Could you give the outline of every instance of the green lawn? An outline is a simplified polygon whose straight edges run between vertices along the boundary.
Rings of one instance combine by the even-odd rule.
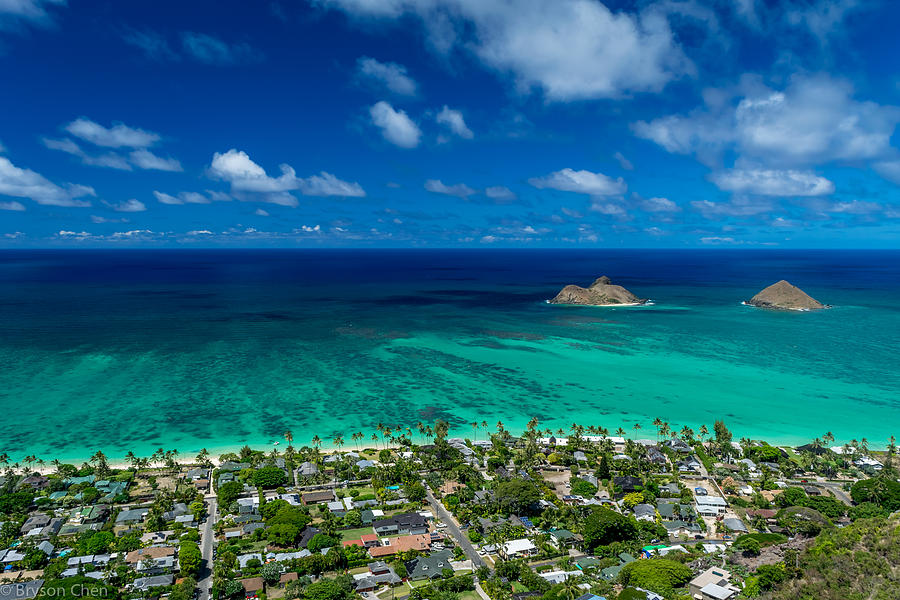
[[[480,595],[475,591],[465,591],[458,594],[458,600],[482,600]]]
[[[342,541],[358,540],[362,535],[374,533],[372,527],[364,527],[362,528],[344,530],[340,531]]]
[[[512,584],[512,589],[513,593],[526,592],[530,590],[524,585],[521,582],[515,581]]]

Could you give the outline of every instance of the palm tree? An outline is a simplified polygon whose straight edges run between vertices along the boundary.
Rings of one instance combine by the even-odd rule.
[[[314,447],[316,455],[320,454],[319,453],[319,447],[321,446],[322,442],[321,438],[317,435],[314,435],[311,441]]]
[[[481,425],[481,427],[487,431],[488,425],[487,421],[486,420],[482,420]],[[488,436],[488,440],[489,438],[491,436]]]
[[[685,442],[689,442],[693,440],[694,436],[694,430],[686,425],[682,429],[680,433]]]
[[[708,436],[709,432],[707,426],[702,424],[699,430],[699,435],[701,442],[702,444],[703,442],[703,438],[707,436]]]
[[[377,449],[377,445],[379,438],[377,434],[375,433],[374,432],[371,436],[370,440],[376,443],[375,444],[376,449]]]
[[[830,431],[828,431],[823,437],[823,441],[827,444],[833,443],[835,439],[834,434]]]
[[[660,430],[663,424],[663,420],[661,418],[657,417],[653,420],[653,425],[656,427],[657,431],[657,442],[659,442],[660,432]]]
[[[477,432],[478,422],[476,421],[477,422],[472,422],[471,425],[473,429],[473,441],[477,441]]]
[[[632,428],[634,432],[635,437],[637,436],[637,432],[641,430],[642,428],[640,424],[641,423],[634,423],[633,427]]]
[[[337,435],[333,440],[334,445],[340,450],[343,446],[345,443],[344,439],[342,435]]]
[[[496,428],[499,434],[500,433],[504,430],[504,425],[501,421],[499,419],[496,425]]]
[[[616,435],[620,437],[624,437],[626,433],[623,427],[618,427],[615,433],[616,433]]]
[[[286,430],[283,435],[288,444],[288,448],[292,448],[291,447],[294,437],[292,431],[288,430]]]
[[[125,458],[133,468],[134,466],[135,470],[140,463],[140,459],[131,451],[126,454]]]

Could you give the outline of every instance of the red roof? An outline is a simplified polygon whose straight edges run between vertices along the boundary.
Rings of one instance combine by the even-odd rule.
[[[355,546],[360,546],[360,547],[364,546],[364,545],[363,541],[359,540],[350,540],[342,542],[344,547]]]
[[[379,537],[375,534],[366,534],[361,536],[361,541],[364,542],[377,541]]]

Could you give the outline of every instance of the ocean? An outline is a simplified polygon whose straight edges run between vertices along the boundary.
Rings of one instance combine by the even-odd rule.
[[[735,435],[799,444],[831,431],[840,443],[865,437],[876,448],[900,431],[900,251],[672,250],[214,250],[0,251],[0,405],[5,423],[0,449],[16,460],[30,453],[47,460],[81,460],[100,449],[113,458],[173,448],[188,456],[203,447],[215,451],[244,445],[269,447],[291,429],[297,446],[343,434],[346,449],[356,448],[350,434],[361,430],[368,439],[380,423],[411,430],[418,441],[417,423],[447,419],[453,434],[484,439],[489,433],[472,421],[519,431],[535,416],[544,428],[568,430],[573,423],[625,429],[631,436],[655,438],[654,419],[660,417],[677,429],[724,420]],[[586,285],[603,274],[654,304],[640,307],[575,307],[546,304],[565,283]],[[765,311],[740,304],[764,287],[784,277],[833,309],[809,313]]]

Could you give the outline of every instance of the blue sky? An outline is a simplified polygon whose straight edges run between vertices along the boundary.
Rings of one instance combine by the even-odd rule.
[[[883,0],[517,0],[405,0],[155,1],[0,0],[0,247],[420,246],[425,247],[702,247],[707,246],[896,247],[900,228],[900,66],[900,4]]]

